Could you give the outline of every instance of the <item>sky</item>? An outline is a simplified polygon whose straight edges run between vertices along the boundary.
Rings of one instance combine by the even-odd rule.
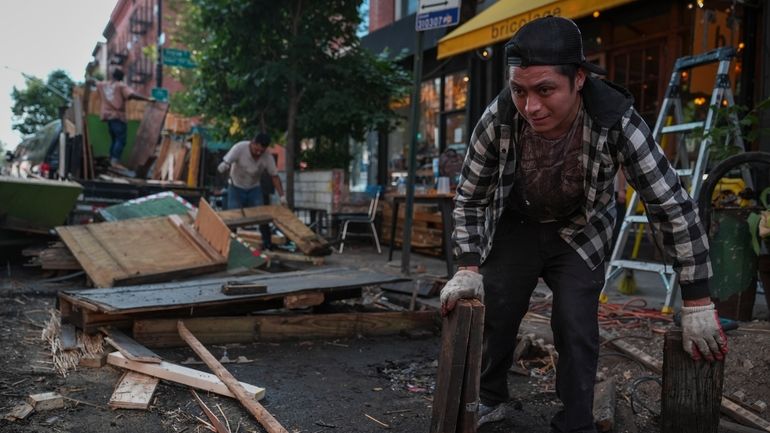
[[[63,69],[75,82],[82,82],[86,65],[92,60],[91,54],[97,42],[104,41],[102,33],[118,0],[3,0],[0,4],[0,66],[0,139],[8,149],[13,149],[21,140],[21,135],[12,128],[12,99],[10,95],[14,86],[20,89],[27,88],[20,71],[45,80],[54,69]]]

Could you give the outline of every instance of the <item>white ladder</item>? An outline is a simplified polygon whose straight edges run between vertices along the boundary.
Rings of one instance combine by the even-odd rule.
[[[656,143],[660,143],[663,134],[677,134],[679,147],[676,160],[673,164],[677,174],[689,184],[689,191],[692,197],[698,197],[703,181],[703,177],[708,161],[709,148],[713,139],[709,133],[714,127],[717,120],[717,106],[734,106],[734,99],[730,84],[729,75],[731,63],[737,52],[731,47],[723,47],[702,54],[680,58],[676,61],[661,109],[658,115],[653,133]],[[648,224],[648,217],[643,213],[637,212],[639,197],[635,190],[627,204],[625,216],[607,268],[604,286],[600,295],[600,302],[607,302],[606,290],[626,269],[657,273],[660,277],[666,289],[666,299],[661,312],[668,314],[673,313],[672,304],[678,288],[677,276],[672,266],[666,263],[626,259],[622,258],[632,228],[639,229],[641,224]],[[683,115],[680,91],[682,73],[696,67],[714,63],[718,63],[716,78],[705,120],[696,122],[682,123]],[[691,167],[683,135],[702,128],[704,137],[700,143],[695,164]],[[728,121],[733,124],[737,132],[738,120],[734,112],[730,112]],[[735,135],[733,144],[743,151],[743,142],[740,135]],[[673,116],[673,124],[667,125],[668,116]]]

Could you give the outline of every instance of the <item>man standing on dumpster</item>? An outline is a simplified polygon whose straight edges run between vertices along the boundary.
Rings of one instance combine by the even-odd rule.
[[[270,142],[270,136],[264,133],[259,133],[252,140],[238,142],[229,150],[218,167],[218,172],[223,173],[229,170],[230,178],[227,193],[227,209],[234,209],[264,205],[263,192],[260,184],[263,173],[267,173],[272,179],[273,186],[279,195],[281,205],[286,206],[286,200],[274,158],[267,150]],[[271,233],[268,224],[261,224],[260,230],[264,250],[271,249]]]
[[[123,82],[124,74],[121,69],[115,69],[112,73],[111,80],[98,82],[97,87],[101,99],[100,118],[106,122],[111,139],[110,152],[110,166],[132,178],[135,174],[123,166],[120,162],[127,140],[126,100],[131,99],[137,99],[152,102],[152,99],[139,95],[134,89]]]
[[[483,298],[486,306],[480,393],[479,425],[504,419],[504,402],[508,401],[507,373],[512,363],[518,328],[527,310],[531,295],[541,276],[553,292],[551,327],[559,356],[555,388],[563,406],[551,420],[551,432],[596,432],[591,411],[599,348],[598,321],[598,298],[604,282],[605,260],[610,253],[615,217],[614,178],[620,168],[629,182],[640,194],[653,227],[662,234],[666,256],[672,257],[683,296],[682,319],[684,348],[694,359],[722,360],[728,344],[710,299],[708,281],[711,275],[707,238],[695,205],[633,105],[632,97],[623,87],[589,76],[589,72],[605,76],[604,70],[585,61],[579,28],[570,19],[548,16],[526,23],[505,46],[510,83],[485,110],[472,135],[456,196],[454,241],[459,269],[441,292],[442,314],[448,314],[460,298]]]

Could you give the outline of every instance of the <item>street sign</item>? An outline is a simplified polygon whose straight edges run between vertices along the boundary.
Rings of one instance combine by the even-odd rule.
[[[186,50],[177,49],[171,48],[163,48],[163,64],[167,66],[173,66],[185,68],[193,68],[196,66],[191,57],[191,52]]]
[[[460,14],[460,6],[461,0],[420,0],[416,18],[416,31],[425,31],[454,25],[459,22]]]
[[[156,101],[161,102],[167,102],[169,94],[168,89],[164,88],[160,88],[156,87],[156,88],[151,89],[151,95]]]

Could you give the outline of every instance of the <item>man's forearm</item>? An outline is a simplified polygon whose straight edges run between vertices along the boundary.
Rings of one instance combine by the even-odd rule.
[[[272,176],[272,181],[275,189],[279,196],[284,196],[284,192],[281,181],[279,176]]]

